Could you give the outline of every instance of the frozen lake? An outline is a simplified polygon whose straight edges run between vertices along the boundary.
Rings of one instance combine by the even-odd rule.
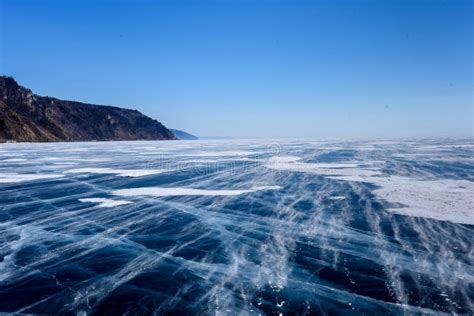
[[[474,144],[472,140],[450,139],[446,140],[359,141],[260,140],[59,143],[55,144],[0,144],[0,312],[84,314],[142,314],[159,313],[243,315],[382,313],[474,314]]]

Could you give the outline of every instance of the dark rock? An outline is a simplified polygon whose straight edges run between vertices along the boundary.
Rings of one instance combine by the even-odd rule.
[[[0,76],[0,142],[10,141],[27,142],[81,141],[108,140],[165,140],[176,139],[173,133],[159,122],[144,115],[138,111],[109,106],[96,105],[70,101],[65,101],[50,97],[43,97],[33,94],[31,90],[18,85],[14,79],[10,77]]]

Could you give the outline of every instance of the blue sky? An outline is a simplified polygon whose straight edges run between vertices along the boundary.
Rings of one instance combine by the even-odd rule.
[[[238,0],[202,1],[58,1],[0,0],[0,73],[14,76],[20,84],[30,88],[37,94],[92,103],[114,105],[137,109],[170,127],[182,129],[198,135],[212,135],[242,137],[346,137],[473,136],[472,61],[472,2],[451,0],[362,1],[264,1]]]

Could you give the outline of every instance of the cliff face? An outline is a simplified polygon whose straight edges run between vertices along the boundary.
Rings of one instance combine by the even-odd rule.
[[[33,94],[30,90],[18,85],[14,79],[10,77],[0,76],[0,142],[8,140],[23,142],[76,141],[109,140],[164,140],[175,139],[174,134],[159,122],[144,115],[138,111],[109,106],[102,106],[70,101],[65,101],[49,97],[43,97]]]

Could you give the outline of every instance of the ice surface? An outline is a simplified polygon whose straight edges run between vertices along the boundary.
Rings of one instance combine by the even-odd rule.
[[[386,208],[395,213],[414,216],[474,225],[474,182],[463,180],[430,180],[396,176],[381,176],[379,165],[385,161],[368,161],[361,163],[348,162],[342,163],[303,163],[299,157],[272,157],[266,165],[267,168],[284,171],[314,173],[331,179],[358,182],[367,182],[381,187],[373,191],[378,198],[399,206]],[[396,154],[395,157],[409,157],[408,154]],[[469,148],[469,146],[461,146],[461,148]],[[329,199],[339,199],[334,196]],[[426,152],[424,156],[430,155]]]
[[[411,315],[474,314],[474,224],[473,219],[474,143],[471,139],[365,141],[361,140],[289,140],[166,141],[23,144],[0,144],[0,314],[112,314],[287,315],[362,314]]]

